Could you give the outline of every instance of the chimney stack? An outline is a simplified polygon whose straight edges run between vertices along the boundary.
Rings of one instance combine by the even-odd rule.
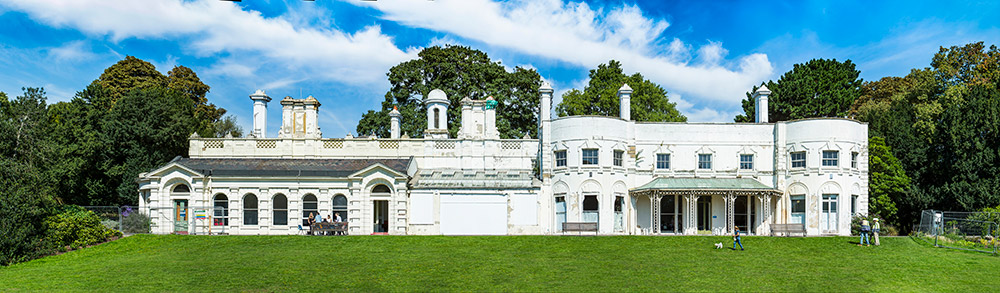
[[[258,138],[264,138],[266,135],[266,127],[267,103],[271,101],[271,98],[262,90],[259,89],[249,96],[253,101],[253,128],[250,134]]]
[[[539,88],[540,96],[540,112],[539,121],[547,121],[551,119],[551,105],[553,92],[553,88],[551,86],[547,81],[543,81],[543,85]]]
[[[393,110],[389,113],[391,121],[391,139],[400,139],[400,129],[401,115],[396,106],[393,106]]]
[[[633,91],[627,84],[623,84],[623,86],[618,90],[618,94],[620,101],[620,118],[627,121],[630,120],[630,96]]]
[[[769,123],[768,110],[768,97],[772,92],[765,86],[767,85],[762,85],[758,90],[754,92],[753,97],[755,104],[755,123]]]

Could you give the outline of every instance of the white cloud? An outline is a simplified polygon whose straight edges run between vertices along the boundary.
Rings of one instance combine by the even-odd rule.
[[[373,25],[352,33],[331,29],[295,26],[318,16],[313,14],[293,13],[287,16],[268,18],[255,11],[245,11],[231,2],[210,0],[192,1],[169,0],[157,1],[113,0],[54,0],[50,1],[12,0],[4,4],[8,8],[25,12],[33,19],[52,26],[74,28],[91,35],[106,36],[116,42],[127,38],[150,39],[190,39],[189,48],[197,55],[203,57],[221,53],[252,52],[293,69],[331,80],[368,83],[381,81],[389,67],[414,57],[416,50],[403,51],[392,43],[392,38],[381,33],[379,26]],[[241,70],[237,75],[247,73]]]
[[[85,60],[93,58],[96,56],[90,49],[87,43],[81,40],[69,42],[59,47],[49,49],[48,52],[49,56],[59,61],[72,61]]]
[[[719,65],[726,52],[718,43],[710,43],[699,50],[700,64],[690,65],[680,61],[685,59],[686,46],[682,43],[673,43],[665,49],[657,48],[656,41],[668,26],[665,21],[646,18],[637,6],[614,7],[608,11],[592,8],[586,3],[564,3],[560,0],[516,1],[502,4],[484,0],[442,1],[420,1],[390,2],[384,1],[351,3],[371,6],[383,12],[382,18],[409,26],[441,31],[494,46],[508,48],[527,54],[558,60],[586,68],[592,68],[611,59],[616,59],[670,90],[716,101],[734,102],[742,99],[744,92],[770,75],[773,71],[766,55],[754,54],[741,57],[730,69]],[[667,54],[656,54],[662,50]]]

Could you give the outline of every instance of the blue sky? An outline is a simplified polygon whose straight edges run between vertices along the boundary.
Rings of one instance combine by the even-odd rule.
[[[483,51],[506,66],[534,68],[556,88],[557,94],[586,85],[588,70],[611,59],[621,60],[627,73],[638,72],[666,88],[681,112],[695,122],[727,122],[742,111],[739,102],[752,85],[777,78],[796,64],[815,58],[851,59],[866,80],[905,75],[912,68],[927,67],[938,48],[980,41],[996,45],[1000,39],[1000,5],[996,1],[939,3],[915,1],[648,1],[642,2],[545,0],[497,2],[486,0],[386,1],[352,1],[246,0],[242,2],[159,0],[0,0],[0,90],[12,97],[22,94],[21,87],[45,87],[51,102],[66,101],[100,75],[103,70],[129,54],[151,62],[164,74],[177,64],[193,68],[210,88],[209,101],[233,113],[245,130],[250,128],[251,102],[247,95],[262,88],[273,98],[268,115],[268,136],[276,136],[281,107],[276,101],[285,96],[299,98],[312,95],[321,101],[320,125],[325,137],[340,137],[353,132],[362,113],[378,107],[389,87],[385,74],[395,64],[414,58],[421,48],[445,44],[466,45]]]

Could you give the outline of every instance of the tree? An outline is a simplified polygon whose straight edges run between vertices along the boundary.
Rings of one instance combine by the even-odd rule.
[[[500,63],[491,61],[486,53],[466,47],[446,45],[445,47],[436,46],[423,49],[418,54],[419,58],[401,63],[391,68],[387,74],[391,88],[386,94],[380,110],[364,113],[356,129],[359,136],[373,133],[380,137],[388,137],[390,129],[389,112],[396,106],[402,115],[401,132],[414,137],[421,137],[426,127],[426,108],[422,100],[432,89],[441,89],[447,94],[450,104],[448,111],[448,129],[451,136],[456,136],[460,128],[461,100],[466,97],[473,99],[484,99],[491,95],[498,101],[497,112],[497,127],[501,138],[520,138],[527,134],[536,138],[538,98],[541,79],[535,70],[515,67],[513,72],[507,72]]]
[[[154,87],[161,87],[165,85],[167,80],[165,76],[156,70],[154,66],[150,63],[132,56],[126,56],[126,58],[105,69],[98,79],[91,84],[96,84],[107,90],[106,95],[101,97],[101,99],[93,101],[99,108],[109,109],[114,106],[115,102],[121,97],[134,89],[140,89]]]
[[[219,120],[213,124],[214,133],[209,137],[225,137],[229,135],[233,137],[243,137],[243,131],[242,127],[237,124],[237,120],[235,116],[231,115],[226,115],[223,119]]]
[[[777,82],[769,81],[765,84],[772,92],[768,99],[768,111],[769,123],[805,118],[822,117],[846,117],[852,105],[861,93],[862,80],[858,78],[860,74],[851,61],[839,62],[835,59],[814,59],[802,64],[795,64],[792,70],[782,75]],[[735,122],[752,122],[755,111],[755,105],[751,95],[760,87],[754,86],[751,92],[746,93],[746,99],[741,102],[745,113],[735,116]]]
[[[0,265],[6,265],[32,258],[42,253],[41,249],[45,231],[42,225],[44,218],[50,214],[52,203],[51,181],[42,169],[48,159],[48,151],[44,141],[46,125],[44,89],[36,88],[24,88],[24,94],[9,102],[5,93],[0,92],[0,136],[4,137],[0,142],[0,236]]]
[[[897,203],[907,200],[906,196],[911,187],[911,183],[898,159],[894,157],[890,149],[881,137],[870,137],[869,142],[869,209],[871,214],[880,216],[885,219],[887,223],[897,224]]]
[[[624,74],[619,61],[611,60],[606,64],[600,64],[597,69],[591,69],[589,75],[590,81],[583,91],[573,89],[564,94],[562,102],[557,106],[556,111],[559,116],[586,115],[619,116],[620,112],[618,91],[624,84],[628,84],[633,90],[630,108],[631,119],[637,121],[670,122],[686,122],[687,118],[676,109],[676,104],[669,101],[666,90],[645,78],[639,73],[628,75]]]
[[[195,72],[189,68],[184,66],[176,66],[168,72],[166,79],[166,87],[177,92],[191,100],[196,106],[194,111],[194,115],[200,123],[198,131],[201,136],[207,137],[211,137],[220,132],[224,132],[224,129],[217,129],[216,126],[231,126],[220,120],[226,112],[226,109],[218,108],[213,104],[208,103],[206,96],[210,89],[208,85],[202,83]]]
[[[187,97],[175,91],[162,88],[150,88],[132,91],[118,100],[118,104],[101,123],[101,137],[107,144],[107,152],[103,153],[104,160],[101,166],[109,180],[116,183],[117,203],[131,203],[135,201],[138,186],[135,180],[139,173],[147,171],[164,163],[177,156],[187,155],[188,145],[187,138],[199,125],[193,114],[194,108]],[[155,112],[158,115],[148,115]]]

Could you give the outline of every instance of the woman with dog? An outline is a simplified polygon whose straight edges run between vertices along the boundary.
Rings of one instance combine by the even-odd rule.
[[[741,242],[740,235],[740,230],[738,226],[735,226],[734,235],[733,251],[734,250],[735,250],[737,244],[739,244],[741,252],[743,250],[744,250],[743,246]]]

